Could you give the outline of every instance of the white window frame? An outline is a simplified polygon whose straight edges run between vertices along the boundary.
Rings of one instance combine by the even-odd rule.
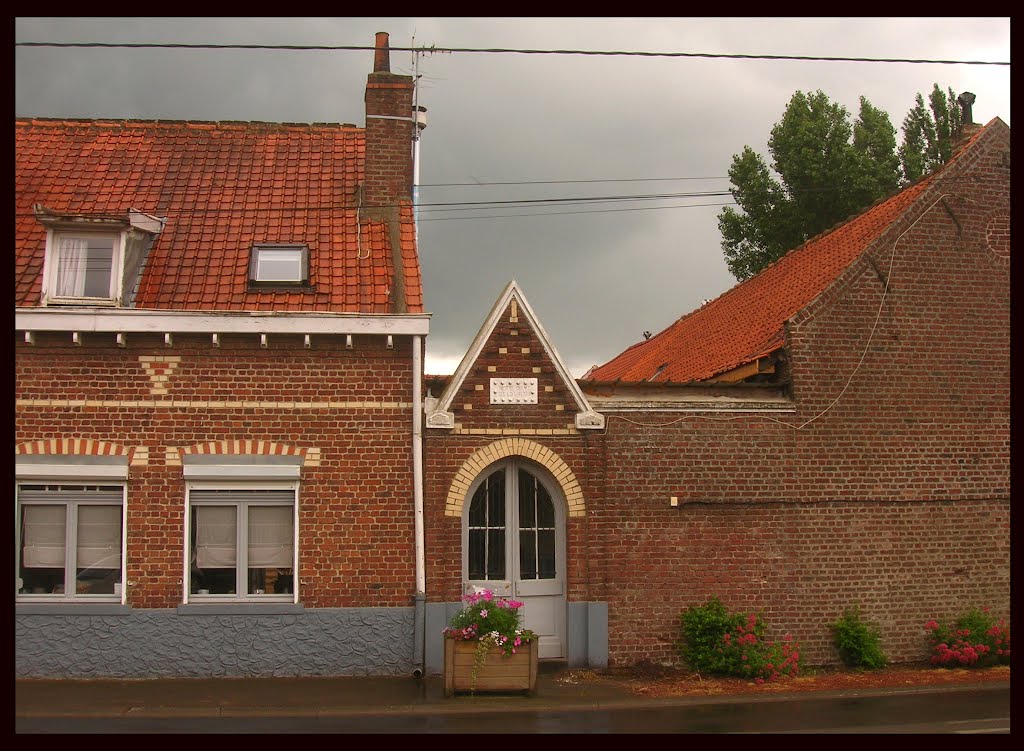
[[[17,477],[15,483],[15,582],[16,602],[49,603],[115,603],[124,604],[126,599],[127,511],[127,482],[102,477],[77,479],[62,474],[54,477]],[[113,504],[106,501],[95,501],[39,500],[24,502],[21,496],[21,487],[34,485],[64,486],[69,487],[83,486],[87,487],[106,486],[121,488],[120,571],[119,582],[115,584],[113,594],[80,594],[76,592],[77,571],[75,559],[77,555],[77,509],[81,506],[95,505],[108,506]],[[21,565],[21,519],[23,506],[60,505],[65,507],[65,580],[63,593],[35,593],[21,592],[23,588],[20,575]],[[84,476],[89,474],[89,467],[83,466],[77,468]]]
[[[211,481],[198,479],[186,481],[184,518],[183,575],[183,604],[221,604],[288,603],[297,604],[299,600],[299,579],[298,572],[299,550],[299,481]],[[292,571],[293,581],[291,594],[276,594],[266,593],[259,595],[248,594],[239,584],[246,579],[246,567],[241,564],[247,553],[247,525],[237,516],[236,557],[236,581],[235,594],[200,594],[191,592],[192,546],[191,533],[193,509],[192,492],[208,490],[259,491],[275,491],[290,490],[293,494],[293,550]],[[250,505],[243,501],[230,501],[223,503],[204,502],[196,505],[235,505],[239,508]],[[251,505],[282,505],[279,503],[257,502]],[[245,467],[251,470],[259,470],[260,466]]]
[[[249,274],[249,280],[251,284],[273,286],[279,285],[290,286],[304,286],[309,284],[309,245],[301,244],[273,243],[257,243],[252,246],[251,251]],[[282,252],[295,253],[298,266],[298,276],[294,278],[270,278],[260,277],[261,261],[260,257],[263,252]]]
[[[43,288],[41,300],[43,305],[52,304],[68,304],[98,306],[118,306],[123,296],[122,282],[124,274],[125,247],[127,239],[127,231],[118,231],[109,229],[99,230],[48,228],[43,273]],[[112,239],[113,252],[111,267],[110,294],[105,297],[76,296],[58,295],[56,291],[58,276],[60,239],[68,237],[103,237]]]

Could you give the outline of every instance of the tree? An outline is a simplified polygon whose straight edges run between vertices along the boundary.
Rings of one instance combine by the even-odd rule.
[[[915,181],[948,161],[952,154],[952,137],[960,130],[962,117],[960,108],[952,88],[948,88],[948,97],[939,87],[936,83],[929,97],[929,106],[925,106],[922,95],[917,93],[915,107],[910,110],[903,122],[903,143],[898,151],[904,179],[909,183]]]
[[[789,250],[894,190],[899,186],[899,163],[895,156],[895,131],[887,115],[861,96],[858,120],[851,126],[848,111],[820,90],[808,95],[797,90],[788,104],[781,121],[773,127],[768,145],[773,161],[771,172],[763,158],[748,146],[734,158],[728,174],[734,187],[730,190],[743,213],[726,206],[718,218],[727,265],[737,279],[748,279]]]
[[[795,247],[945,163],[952,155],[951,138],[960,128],[961,115],[952,88],[947,95],[935,84],[926,109],[921,94],[903,122],[903,142],[897,152],[896,132],[887,113],[877,108],[862,95],[857,119],[851,125],[849,112],[820,90],[809,94],[795,91],[780,121],[773,126],[767,147],[772,159],[771,167],[749,145],[734,157],[729,172],[732,194],[740,210],[724,207],[718,218],[726,264],[738,281],[751,277]]]

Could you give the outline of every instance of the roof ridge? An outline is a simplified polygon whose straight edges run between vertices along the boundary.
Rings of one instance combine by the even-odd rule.
[[[294,130],[303,129],[350,129],[362,130],[364,129],[351,123],[325,122],[302,123],[298,122],[284,122],[253,120],[213,120],[108,118],[104,117],[92,118],[48,117],[23,116],[15,118],[15,124],[51,126],[72,126],[125,127],[180,126],[207,128],[211,126],[248,126]]]

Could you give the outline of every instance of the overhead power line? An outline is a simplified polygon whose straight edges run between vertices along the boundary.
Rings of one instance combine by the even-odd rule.
[[[699,52],[664,52],[613,50],[532,49],[500,48],[466,48],[429,46],[409,47],[389,46],[390,51],[407,51],[426,54],[433,53],[504,54],[584,56],[645,57],[656,58],[688,58],[803,61],[967,65],[991,65],[1010,66],[1010,61],[995,61],[860,57],[713,53]],[[16,42],[15,47],[138,49],[262,50],[293,51],[373,51],[376,47],[356,45],[284,45],[238,44],[154,43],[47,42]]]

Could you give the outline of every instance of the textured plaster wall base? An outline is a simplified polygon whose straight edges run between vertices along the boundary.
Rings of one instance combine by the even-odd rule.
[[[343,676],[376,675],[411,675],[413,668],[413,608],[362,608],[308,609],[300,613],[254,614],[179,615],[175,609],[133,610],[124,615],[15,615],[15,668],[17,677],[50,678],[165,678]]]

